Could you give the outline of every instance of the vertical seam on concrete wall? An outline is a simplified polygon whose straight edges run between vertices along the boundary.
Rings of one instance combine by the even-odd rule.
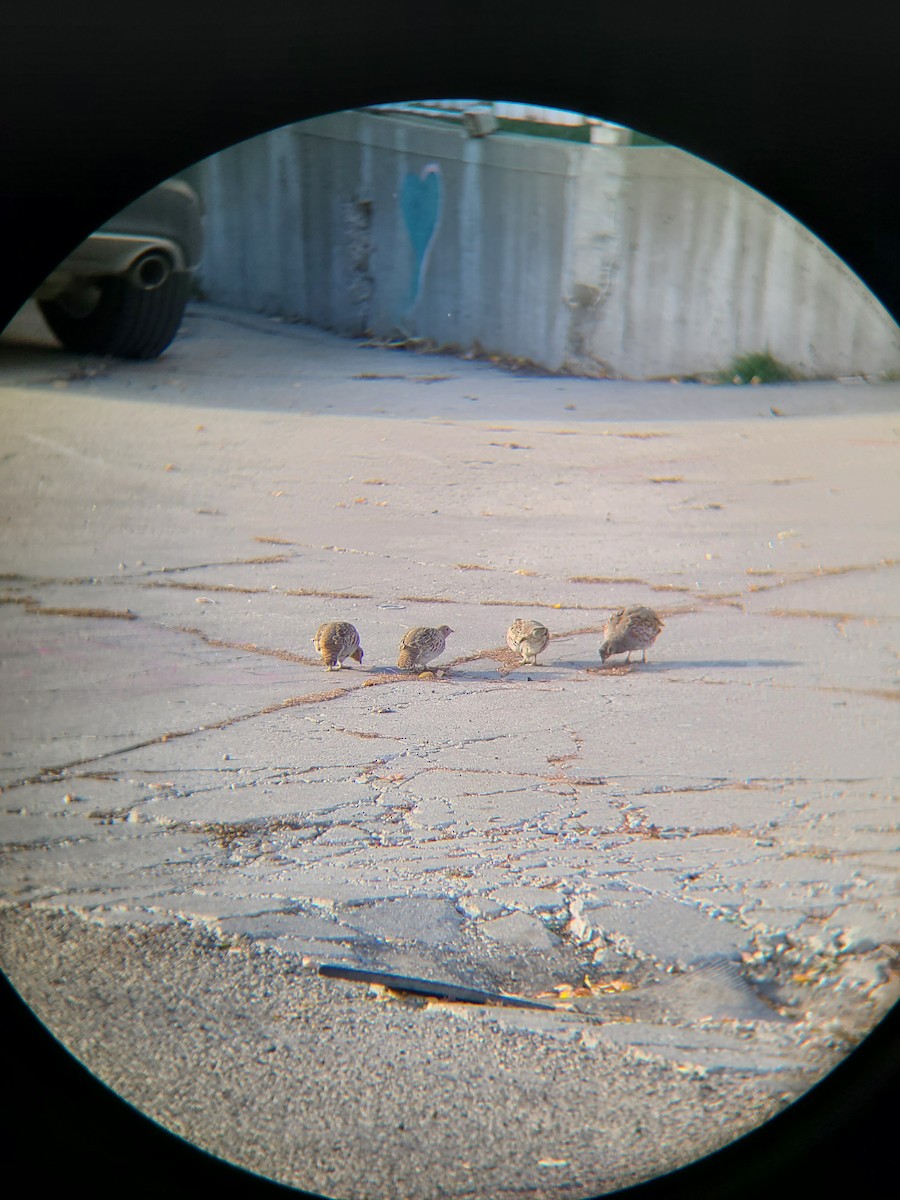
[[[474,317],[474,307],[471,299],[478,284],[479,273],[478,268],[482,260],[482,224],[480,218],[480,176],[483,165],[482,141],[469,138],[464,144],[461,159],[461,177],[458,228],[458,260],[461,266],[461,275],[459,292],[462,308],[461,320],[458,324],[461,343],[480,343]]]
[[[560,295],[552,325],[552,358],[565,370],[573,339],[573,326],[576,322],[575,311],[571,298],[575,281],[575,231],[581,176],[581,159],[576,155],[570,155],[565,180],[564,226],[563,231],[562,264]]]

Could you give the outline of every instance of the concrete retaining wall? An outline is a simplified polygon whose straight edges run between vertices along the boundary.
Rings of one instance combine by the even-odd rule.
[[[579,279],[588,283],[598,270],[588,266],[583,246],[614,222],[607,244],[603,300],[584,323],[584,349],[589,355],[608,361],[617,373],[636,377],[714,371],[738,355],[765,350],[803,373],[817,375],[878,374],[900,366],[900,330],[891,317],[841,260],[782,210],[751,189],[693,157],[671,148],[589,148],[582,168],[575,261]],[[613,168],[622,182],[611,218],[605,200],[598,207],[595,199]]]
[[[303,320],[350,335],[403,333],[458,347],[529,359],[552,369],[643,378],[717,370],[739,354],[766,350],[806,374],[873,375],[900,368],[900,329],[842,262],[772,203],[717,170],[671,148],[598,146],[513,135],[468,138],[460,126],[352,111],[290,126],[224,151],[198,165],[192,173],[208,208],[202,287],[213,302]]]

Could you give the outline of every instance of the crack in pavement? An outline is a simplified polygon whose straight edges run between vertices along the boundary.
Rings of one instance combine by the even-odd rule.
[[[330,589],[266,587],[152,579],[151,576],[220,567],[280,564],[296,560],[300,555],[281,554],[148,569],[137,573],[92,577],[37,577],[30,579],[31,586],[86,586],[101,582],[116,586],[134,585],[135,579],[145,579],[139,587],[244,595],[262,595],[271,594],[328,599],[373,600],[372,593]],[[683,592],[706,604],[739,606],[745,595],[775,590],[796,584],[859,572],[872,572],[896,566],[900,560],[885,558],[872,563],[840,565],[781,573],[769,568],[745,568],[745,574],[753,578],[778,575],[777,581],[763,584],[752,583],[744,589],[715,592],[672,583],[659,583],[632,576],[596,575],[567,576],[568,583],[615,586],[626,585],[640,586],[656,592]],[[435,604],[474,607],[530,608],[561,611],[609,612],[613,603],[588,604],[530,599],[476,598],[411,594],[398,597],[400,602],[412,604]],[[130,611],[45,609],[34,597],[17,597],[8,595],[0,596],[0,603],[20,603],[28,610],[53,615],[121,617],[130,620],[137,618]],[[877,618],[849,612],[773,609],[768,615],[783,617],[805,617],[835,620],[840,628],[845,621],[877,622]],[[294,543],[300,546],[380,557],[373,552],[340,547],[316,547],[312,544]],[[688,605],[660,610],[663,616],[707,611]],[[27,576],[11,574],[0,577],[8,582],[30,582]],[[562,582],[555,576],[527,571],[528,575]],[[417,565],[446,568],[447,564],[416,561]],[[587,627],[583,632],[602,632],[602,627]],[[505,569],[478,565],[479,569],[498,571]],[[252,643],[237,647],[250,650]],[[552,636],[572,637],[573,633]]]
[[[127,746],[118,748],[53,766],[40,768],[34,774],[7,782],[2,786],[4,791],[31,784],[58,778],[70,769],[117,757],[134,751],[207,732],[225,729],[259,717],[300,706],[337,699],[346,694],[346,689],[335,689],[299,697],[292,697],[243,714],[236,714],[216,722],[212,722],[189,729],[169,731]]]

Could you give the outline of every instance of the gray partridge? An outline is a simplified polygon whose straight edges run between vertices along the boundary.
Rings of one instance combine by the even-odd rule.
[[[449,627],[445,625],[438,628],[417,627],[409,630],[404,634],[399,647],[398,666],[402,669],[423,669],[444,651],[447,636],[454,631]]]
[[[604,663],[611,655],[626,653],[626,662],[630,662],[630,654],[639,650],[642,652],[642,661],[646,663],[646,649],[653,644],[664,625],[657,614],[650,608],[639,605],[632,605],[617,610],[607,622],[604,628],[604,639],[599,651],[601,659]]]
[[[521,655],[522,663],[537,665],[537,657],[546,647],[549,641],[549,631],[542,623],[532,620],[519,618],[514,621],[507,632],[507,643],[510,650]]]
[[[339,621],[322,624],[313,639],[316,651],[320,654],[325,667],[329,670],[341,669],[345,659],[351,659],[361,663],[363,654],[357,629],[350,622]]]

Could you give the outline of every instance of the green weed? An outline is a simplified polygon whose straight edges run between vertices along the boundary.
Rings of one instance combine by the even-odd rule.
[[[780,362],[767,351],[735,357],[729,368],[721,372],[720,381],[725,383],[746,384],[767,384],[797,381],[801,376],[791,368]]]

